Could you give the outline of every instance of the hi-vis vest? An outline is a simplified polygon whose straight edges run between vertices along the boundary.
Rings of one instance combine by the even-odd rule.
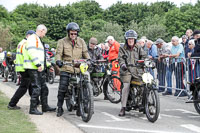
[[[24,61],[23,52],[23,48],[25,44],[27,41],[28,40],[24,39],[18,44],[16,52],[16,54],[15,70],[17,72],[24,72],[25,70],[23,66]]]
[[[32,34],[27,40],[27,42],[23,48],[24,62],[24,69],[38,69],[36,65],[41,64],[41,65],[44,71],[44,61],[46,61],[44,56],[45,52],[44,54],[44,48],[41,42],[39,37],[35,34]]]

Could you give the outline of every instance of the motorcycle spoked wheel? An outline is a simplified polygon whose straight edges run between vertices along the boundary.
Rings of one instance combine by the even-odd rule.
[[[200,101],[200,90],[195,89],[193,95],[193,99],[196,101]],[[200,114],[200,102],[194,102],[194,106],[196,111]]]
[[[83,83],[82,89],[81,87],[82,91],[80,89],[79,96],[79,106],[81,117],[84,122],[88,122],[91,118],[94,112],[94,104],[93,89],[91,84],[90,83],[84,84]]]
[[[153,123],[154,122],[158,119],[160,111],[160,100],[158,95],[158,91],[156,90],[151,89],[146,95],[145,104],[145,110],[146,116],[149,121]]]
[[[91,80],[91,84],[93,89],[93,96],[96,97],[100,95],[101,93],[98,89],[98,87],[95,83],[95,82]]]
[[[119,77],[115,76],[111,76],[108,80],[105,81],[104,86],[106,90],[106,94],[105,94],[108,99],[111,103],[119,103],[121,101],[121,97],[123,85],[123,83]],[[121,91],[117,90],[117,87],[120,85],[122,86],[120,86],[120,90]]]
[[[48,80],[49,84],[53,84],[54,83],[54,79],[55,75],[54,77],[54,72],[49,72],[49,73],[48,77],[49,75]]]
[[[66,104],[66,107],[69,112],[72,112],[73,108],[73,107],[70,101],[70,98],[66,98],[65,100]]]

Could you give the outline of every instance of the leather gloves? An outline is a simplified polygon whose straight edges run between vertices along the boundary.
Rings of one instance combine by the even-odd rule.
[[[122,70],[125,71],[127,70],[127,68],[126,64],[122,64],[121,67]]]
[[[59,60],[56,61],[56,66],[57,64],[60,69],[63,65],[63,62]]]

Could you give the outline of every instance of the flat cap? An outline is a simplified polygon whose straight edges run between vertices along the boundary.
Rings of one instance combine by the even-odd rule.
[[[159,38],[155,41],[155,45],[156,44],[164,43],[164,41],[160,38]]]
[[[98,42],[97,38],[91,37],[93,38],[90,38],[89,42],[90,44],[94,44],[97,45],[98,43]]]
[[[35,34],[35,31],[31,30],[28,30],[26,34],[26,36],[30,34],[30,35]]]
[[[114,37],[112,36],[108,36],[106,40],[104,41],[107,42],[110,40],[114,40]]]

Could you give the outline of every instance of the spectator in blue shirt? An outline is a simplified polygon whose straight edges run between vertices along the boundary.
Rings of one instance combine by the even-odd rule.
[[[184,76],[185,74],[183,60],[184,62],[183,58],[185,57],[183,45],[179,43],[179,38],[177,36],[173,36],[171,42],[172,42],[171,55],[168,55],[168,57],[173,58],[172,60],[172,64],[170,66],[170,71],[168,71],[172,74],[173,70],[176,78],[176,90],[174,96],[186,96],[186,95],[185,91],[181,91],[183,92],[179,95],[180,91],[180,89],[185,89],[185,85],[184,85],[183,81],[185,77]],[[169,90],[169,87],[167,92],[164,92],[170,94],[172,93],[172,90]],[[171,84],[170,86],[172,86]]]
[[[157,50],[157,48],[155,44],[152,44],[154,43],[150,40],[148,40],[146,44],[147,44],[148,52],[148,56],[150,59],[154,59],[158,57]]]
[[[157,58],[158,57],[157,50],[157,46],[154,44],[153,43],[151,40],[148,40],[146,44],[146,45],[148,49],[148,57],[153,60]],[[150,70],[149,70],[153,77],[154,77],[154,73],[152,69],[150,67]]]

